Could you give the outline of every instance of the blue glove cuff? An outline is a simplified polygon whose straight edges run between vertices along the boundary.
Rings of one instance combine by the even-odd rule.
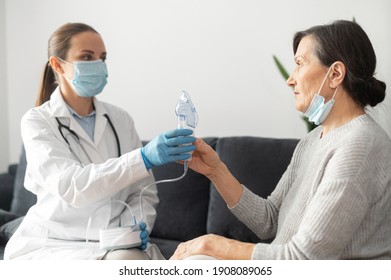
[[[145,147],[141,148],[141,154],[145,165],[147,170],[151,169],[153,166],[148,160],[145,155],[144,152],[144,148]]]

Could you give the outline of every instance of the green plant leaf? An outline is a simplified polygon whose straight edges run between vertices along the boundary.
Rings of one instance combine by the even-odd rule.
[[[306,124],[307,128],[308,133],[309,132],[316,128],[317,126],[317,125],[309,121],[307,117],[303,116],[302,117],[302,118]]]
[[[278,58],[274,55],[273,54],[273,59],[277,67],[281,74],[285,79],[286,81],[289,77],[289,75],[285,68],[281,63]]]

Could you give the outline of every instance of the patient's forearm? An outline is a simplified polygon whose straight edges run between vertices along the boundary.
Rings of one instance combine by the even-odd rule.
[[[218,191],[225,201],[229,207],[235,206],[239,201],[242,195],[243,189],[242,185],[239,182],[231,173],[222,161],[219,165],[209,177],[209,178],[213,183]]]

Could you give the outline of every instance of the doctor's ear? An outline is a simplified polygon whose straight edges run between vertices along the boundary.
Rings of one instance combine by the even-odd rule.
[[[64,74],[64,70],[60,61],[57,57],[53,56],[52,55],[49,59],[49,64],[50,62],[51,67],[55,73],[56,72],[58,74]]]
[[[329,75],[330,75],[330,86],[331,88],[335,88],[339,86],[343,83],[346,73],[346,68],[344,63],[340,61],[338,61],[333,64],[333,65]]]

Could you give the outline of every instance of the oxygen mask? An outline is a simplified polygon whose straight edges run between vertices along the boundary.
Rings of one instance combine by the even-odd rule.
[[[198,121],[198,115],[189,95],[186,91],[182,91],[182,93],[176,106],[176,110],[175,111],[177,115],[178,121],[178,128],[188,128],[193,130],[196,128]]]

